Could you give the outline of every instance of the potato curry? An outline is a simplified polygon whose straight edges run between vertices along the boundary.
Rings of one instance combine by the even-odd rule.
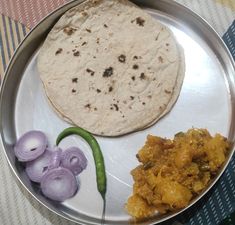
[[[219,134],[212,137],[206,129],[189,129],[186,133],[180,132],[175,135],[173,140],[150,135],[147,136],[147,140],[144,146],[138,153],[137,158],[141,164],[131,171],[134,180],[133,191],[133,195],[129,197],[126,206],[128,213],[136,219],[142,219],[151,216],[157,211],[162,214],[171,211],[183,208],[187,206],[193,198],[197,196],[203,189],[205,189],[210,181],[224,162],[229,148],[229,143],[226,138]]]

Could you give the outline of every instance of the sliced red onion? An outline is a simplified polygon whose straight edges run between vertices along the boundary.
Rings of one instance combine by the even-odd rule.
[[[56,168],[60,166],[62,153],[62,149],[56,146],[52,149],[51,150],[52,154],[51,159],[51,165],[49,165],[49,169],[51,169]]]
[[[61,150],[62,152],[61,148],[60,150],[52,152],[53,151],[47,150],[40,156],[34,160],[26,163],[26,172],[30,179],[31,180],[35,182],[39,182],[40,183],[43,176],[48,170],[59,167],[61,159]]]
[[[72,171],[74,175],[78,175],[80,173],[86,168],[87,164],[87,160],[84,154],[79,148],[75,147],[71,147],[67,149],[62,153],[61,164],[62,166]]]
[[[47,139],[44,133],[43,132],[34,130],[36,131],[30,131],[21,136],[14,146],[14,150],[15,154],[19,161],[20,161],[24,162],[33,160],[37,158],[41,155],[42,155],[46,148],[47,144]]]
[[[75,177],[71,171],[67,169],[62,167],[58,167],[50,170],[46,173],[44,175],[42,178],[41,183],[41,189],[43,194],[47,197],[53,200],[58,201],[63,201],[74,196],[78,188],[78,184]]]

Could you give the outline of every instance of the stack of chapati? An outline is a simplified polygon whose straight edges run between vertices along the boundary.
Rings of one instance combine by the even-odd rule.
[[[64,14],[49,33],[39,53],[38,60],[38,69],[47,96],[54,109],[62,118],[75,125],[82,127],[95,134],[109,136],[120,135],[145,128],[156,122],[172,108],[179,95],[184,76],[184,55],[172,33],[167,27],[157,21],[148,14],[129,1],[123,0],[89,0],[71,9]]]

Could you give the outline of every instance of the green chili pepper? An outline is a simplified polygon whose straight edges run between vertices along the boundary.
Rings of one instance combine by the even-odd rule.
[[[87,131],[82,128],[78,127],[71,127],[64,129],[58,136],[56,141],[56,145],[58,145],[59,144],[61,140],[70,135],[71,135],[75,134],[80,136],[87,141],[92,150],[93,155],[95,163],[96,171],[97,188],[103,199],[105,199],[106,189],[106,177],[104,160],[100,147],[98,143],[94,137]]]
[[[103,225],[105,221],[105,214],[106,202],[105,198],[106,190],[106,177],[104,159],[99,145],[95,138],[87,131],[82,128],[78,127],[71,127],[64,129],[58,136],[56,141],[56,145],[58,145],[61,141],[61,140],[70,135],[76,134],[77,135],[81,136],[88,143],[92,150],[93,156],[95,162],[96,172],[97,188],[102,197],[103,201],[103,210],[102,214],[101,225]]]

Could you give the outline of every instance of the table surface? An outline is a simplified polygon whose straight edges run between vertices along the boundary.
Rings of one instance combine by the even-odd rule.
[[[29,31],[35,25],[46,15],[58,7],[66,3],[66,0],[0,0],[0,75],[3,80],[4,72],[14,51]],[[55,224],[75,224],[54,214],[47,209],[30,196],[30,194],[21,186],[12,173],[8,165],[2,150],[0,152],[0,163],[1,167],[0,174],[0,224],[7,225],[24,224],[22,225],[33,224],[44,225]],[[190,209],[171,220],[162,224],[166,225],[170,224],[211,225],[218,224],[235,210],[235,158],[234,156],[228,167],[217,184],[209,191],[209,193]],[[235,60],[235,0],[175,0],[184,5],[200,15],[214,28],[223,39]]]

